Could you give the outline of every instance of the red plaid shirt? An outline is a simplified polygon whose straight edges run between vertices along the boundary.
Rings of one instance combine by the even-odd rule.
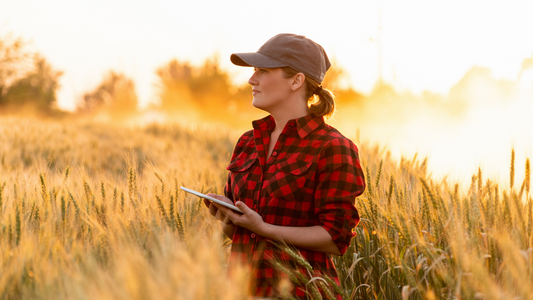
[[[284,226],[323,226],[331,236],[341,253],[345,252],[355,234],[353,230],[359,221],[358,211],[354,205],[355,198],[363,193],[365,186],[363,174],[359,161],[357,146],[334,128],[326,124],[323,118],[309,115],[288,122],[279,137],[270,157],[266,159],[271,133],[275,127],[274,119],[270,116],[253,122],[254,129],[243,134],[238,141],[228,167],[229,173],[224,192],[226,196],[235,202],[239,200],[258,213],[266,223]],[[230,260],[230,266],[238,261],[248,263],[252,268],[253,288],[252,292],[257,296],[272,296],[277,294],[276,287],[280,278],[285,276],[277,271],[270,262],[274,257],[290,262],[288,255],[282,252],[267,239],[241,227],[237,227],[233,237]],[[339,283],[335,267],[329,254],[298,248],[299,252],[307,259],[315,271],[326,273]],[[301,297],[305,296],[305,287],[298,287],[295,283],[294,295]],[[307,274],[303,267],[299,266],[302,271]]]

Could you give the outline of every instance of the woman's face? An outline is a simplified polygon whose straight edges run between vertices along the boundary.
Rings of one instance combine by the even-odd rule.
[[[276,68],[270,69],[262,68],[254,68],[254,73],[247,82],[252,86],[253,98],[252,102],[253,106],[271,113],[276,110],[282,108],[286,105],[287,99],[291,90],[291,78],[284,78],[282,68]]]

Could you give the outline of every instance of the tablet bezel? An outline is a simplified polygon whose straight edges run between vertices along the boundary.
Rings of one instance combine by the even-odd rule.
[[[235,206],[225,202],[212,197],[206,195],[191,189],[181,186],[180,189],[186,192],[190,193],[199,197],[204,198],[210,201],[215,202],[226,207],[234,210],[238,212],[243,213],[239,208]]]

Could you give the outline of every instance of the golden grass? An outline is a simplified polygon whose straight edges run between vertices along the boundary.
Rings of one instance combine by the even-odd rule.
[[[246,299],[246,274],[236,271],[234,280],[229,280],[226,270],[228,244],[220,231],[218,223],[206,214],[198,198],[187,196],[177,189],[181,184],[204,192],[210,187],[221,187],[226,176],[224,167],[233,148],[229,133],[218,130],[216,134],[209,134],[207,130],[186,130],[173,126],[151,126],[143,128],[127,128],[118,126],[84,123],[35,122],[30,120],[9,118],[0,120],[0,188],[0,299]]]
[[[128,127],[79,121],[71,123],[32,120],[21,118],[1,118],[0,126],[0,299],[246,299],[246,272],[237,272],[230,278],[226,271],[228,240],[224,238],[218,223],[209,216],[198,199],[178,191],[181,185],[205,192],[209,191],[221,193],[226,177],[225,167],[239,133],[213,128],[186,129],[170,125],[152,125],[144,127]],[[433,180],[426,170],[426,162],[416,158],[393,161],[383,148],[362,143],[360,147],[368,188],[356,202],[363,219],[345,256],[334,258],[341,280],[341,287],[333,287],[328,279],[314,279],[310,298],[330,298],[332,293],[342,294],[346,299],[533,299],[533,225],[529,162],[520,189],[515,189],[514,161],[511,165],[509,188],[498,186],[480,170],[473,175],[469,191],[460,190],[461,183]],[[294,278],[307,282],[300,274],[290,274]]]

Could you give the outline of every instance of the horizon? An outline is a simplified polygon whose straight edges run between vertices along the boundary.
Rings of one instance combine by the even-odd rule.
[[[344,117],[336,123],[351,138],[359,128],[361,137],[388,147],[395,158],[412,157],[415,153],[430,157],[429,168],[440,176],[451,174],[467,183],[480,165],[491,175],[502,176],[508,172],[511,150],[515,147],[517,160],[531,156],[533,145],[532,121],[527,114],[533,107],[533,41],[528,38],[528,29],[533,27],[533,19],[528,14],[531,5],[525,1],[502,1],[487,3],[481,1],[434,3],[419,1],[381,1],[367,2],[337,1],[327,5],[313,1],[302,7],[301,2],[284,3],[279,1],[263,6],[241,0],[224,3],[208,1],[188,2],[132,2],[126,5],[119,1],[80,3],[57,0],[46,3],[30,0],[13,3],[0,3],[0,35],[11,32],[14,36],[33,41],[31,47],[44,56],[54,68],[66,72],[60,79],[61,88],[58,92],[59,108],[74,110],[76,100],[97,87],[106,72],[113,70],[134,79],[141,109],[157,101],[155,70],[174,59],[197,66],[209,58],[218,57],[221,69],[228,73],[234,84],[245,84],[251,72],[250,68],[234,67],[229,60],[230,52],[254,52],[269,38],[280,32],[292,32],[305,35],[322,45],[330,58],[347,71],[349,86],[376,102],[372,108],[339,108]],[[442,105],[447,99],[467,102],[464,114],[443,116]],[[395,90],[388,103],[373,93],[381,79]],[[320,22],[309,22],[309,16],[318,13],[324,19]],[[285,9],[280,11],[278,7],[283,4]]]
[[[497,79],[516,80],[523,61],[533,55],[533,40],[527,38],[528,28],[533,28],[533,19],[526,14],[531,5],[525,1],[501,1],[488,3],[480,1],[449,1],[445,3],[426,3],[422,1],[376,1],[370,2],[336,1],[328,5],[318,2],[291,2],[275,1],[266,6],[240,0],[223,3],[211,1],[183,2],[154,1],[149,4],[137,1],[126,4],[119,1],[97,1],[89,3],[73,3],[63,0],[44,2],[24,0],[0,5],[0,33],[11,33],[31,42],[33,48],[44,56],[53,67],[64,72],[58,94],[58,107],[68,110],[74,109],[76,100],[95,87],[107,71],[112,70],[123,73],[134,80],[142,108],[155,100],[155,70],[174,58],[197,65],[209,57],[218,56],[222,68],[230,74],[235,82],[245,82],[250,73],[246,69],[233,66],[229,61],[230,53],[255,51],[268,39],[278,33],[289,32],[306,35],[323,46],[331,58],[348,72],[347,84],[360,93],[368,95],[380,78],[399,91],[411,91],[416,94],[428,91],[445,95],[472,67],[479,66],[489,68]],[[310,22],[309,18],[319,12],[323,22]],[[285,6],[282,12],[277,8],[281,5]]]

